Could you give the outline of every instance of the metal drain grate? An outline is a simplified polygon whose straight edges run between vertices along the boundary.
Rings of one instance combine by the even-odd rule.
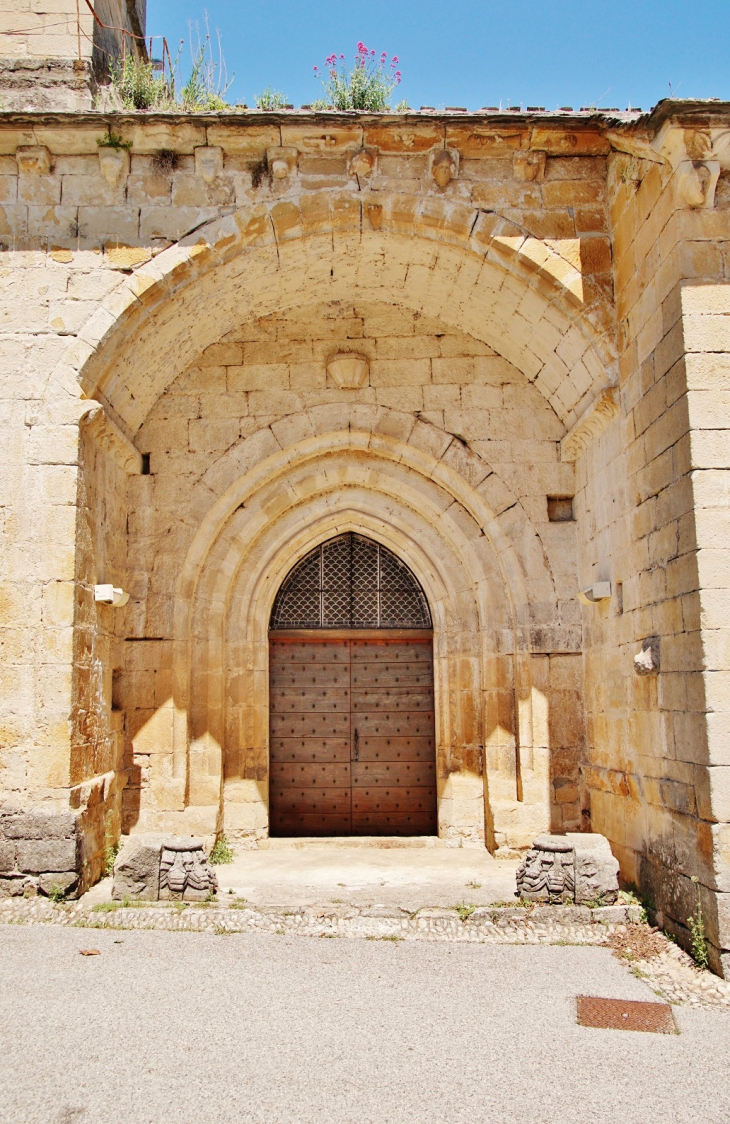
[[[660,1003],[610,999],[591,996],[577,996],[577,1023],[588,1027],[660,1033],[678,1033],[671,1008],[667,1003]]]

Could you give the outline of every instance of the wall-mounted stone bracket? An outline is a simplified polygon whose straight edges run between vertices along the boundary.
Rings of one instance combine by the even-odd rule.
[[[433,153],[430,159],[430,175],[439,188],[445,188],[454,179],[458,177],[459,171],[459,151],[454,149],[444,149]]]
[[[129,151],[124,148],[116,148],[108,146],[99,147],[98,154],[101,174],[108,183],[113,186],[121,179],[129,175],[130,165],[130,158]]]
[[[208,184],[213,183],[221,174],[223,170],[223,148],[218,146],[199,146],[194,149],[195,169],[196,175],[203,179]]]
[[[685,161],[679,166],[677,173],[677,187],[680,198],[683,204],[692,208],[703,208],[710,209],[714,207],[716,188],[721,169],[719,161],[713,160],[705,162]]]
[[[107,415],[101,403],[91,401],[83,404],[87,408],[79,419],[79,423],[105,451],[109,452],[126,473],[132,475],[141,473],[142,465],[142,457],[140,453],[119,428]]]
[[[593,402],[563,438],[561,442],[561,461],[566,462],[574,462],[588,447],[592,441],[608,428],[611,421],[617,416],[619,407],[618,386],[609,386],[602,390]]]
[[[361,148],[354,153],[351,158],[349,164],[349,168],[350,174],[362,178],[369,176],[374,170],[376,159],[376,155],[375,150],[367,148]]]
[[[546,163],[546,151],[534,150],[532,151],[516,151],[513,155],[513,177],[517,180],[528,182],[541,182],[544,178]]]
[[[50,175],[52,164],[51,155],[48,147],[37,145],[39,146],[19,146],[16,150],[16,160],[20,174],[27,175]]]
[[[634,656],[634,668],[636,673],[640,675],[655,675],[659,673],[660,667],[660,640],[658,636],[651,636],[642,641],[641,651]]]
[[[287,146],[282,146],[278,147],[272,147],[267,149],[267,162],[272,175],[275,180],[281,180],[286,178],[296,170],[298,152],[295,147]]]

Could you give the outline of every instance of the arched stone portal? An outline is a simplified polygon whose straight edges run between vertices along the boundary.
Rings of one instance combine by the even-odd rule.
[[[353,406],[348,426],[301,440],[265,457],[241,476],[241,449],[230,450],[220,461],[216,478],[222,493],[200,524],[175,583],[172,670],[173,695],[136,734],[131,714],[131,743],[141,751],[154,740],[159,783],[152,776],[127,827],[160,830],[225,831],[231,837],[261,838],[268,833],[269,742],[269,623],[276,594],[293,564],[334,535],[352,531],[373,538],[406,562],[426,596],[433,622],[439,834],[450,840],[494,845],[496,835],[521,840],[547,824],[549,813],[549,753],[541,706],[533,707],[529,596],[519,559],[487,501],[496,484],[478,458],[453,460],[449,450],[455,442],[390,411],[380,434],[355,428],[365,416]],[[551,597],[548,575],[534,591]],[[316,421],[316,413],[295,427],[297,432]],[[474,487],[462,475],[468,463]],[[530,531],[526,524],[521,537],[528,543]],[[387,435],[397,430],[410,441]]]
[[[269,829],[268,621],[277,587],[296,560],[328,536],[348,531],[370,535],[407,562],[427,594],[433,617],[439,834],[455,842],[519,849],[552,824],[578,826],[579,719],[566,732],[570,752],[551,754],[548,726],[551,681],[578,713],[580,688],[574,668],[581,641],[575,608],[571,528],[546,532],[546,492],[572,494],[573,468],[559,462],[558,441],[605,382],[613,356],[610,331],[566,244],[548,247],[490,224],[478,212],[436,199],[391,200],[382,194],[378,224],[367,200],[319,200],[323,213],[279,200],[270,210],[244,209],[162,253],[107,299],[54,377],[103,402],[119,442],[131,437],[155,480],[131,477],[127,547],[136,595],[121,674],[125,684],[158,659],[153,706],[148,682],[124,696],[126,757],[125,830],[181,830],[259,840]],[[371,374],[362,388],[337,388],[326,371],[341,338],[346,352],[364,348]],[[352,317],[374,329],[347,335]],[[268,343],[271,321],[280,322],[276,346]],[[558,660],[573,660],[569,677]]]

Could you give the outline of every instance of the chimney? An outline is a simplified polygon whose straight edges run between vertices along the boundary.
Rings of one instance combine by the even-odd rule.
[[[21,7],[16,0],[0,0],[0,108],[5,110],[84,111],[92,108],[102,86],[109,81],[109,64],[126,54],[147,58],[145,43],[146,0],[33,0]]]

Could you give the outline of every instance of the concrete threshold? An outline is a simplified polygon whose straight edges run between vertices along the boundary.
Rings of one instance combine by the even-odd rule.
[[[377,906],[403,907],[410,911],[429,906],[452,907],[465,901],[475,906],[514,901],[516,860],[495,860],[485,848],[449,847],[434,837],[369,837],[359,838],[269,840],[271,846],[254,850],[236,850],[234,862],[215,867],[219,883],[219,899],[235,896],[258,908],[270,907],[305,908],[326,903],[361,908]]]

